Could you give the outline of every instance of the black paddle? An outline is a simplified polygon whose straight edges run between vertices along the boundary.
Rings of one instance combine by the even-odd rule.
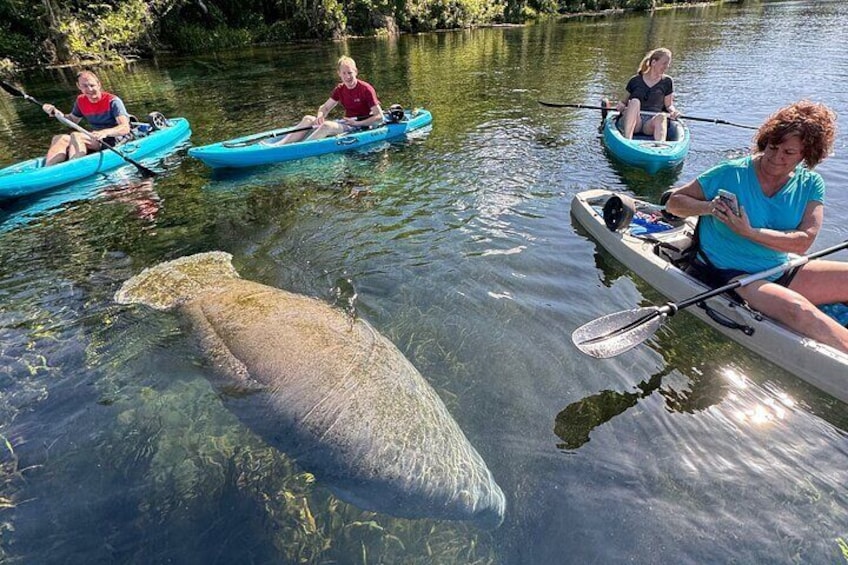
[[[144,177],[152,177],[156,175],[155,172],[137,162],[114,147],[102,140],[99,140],[102,146],[112,151],[129,163],[135,166]],[[11,95],[23,98],[41,107],[44,105],[28,94],[4,81],[0,81],[0,87]],[[85,134],[94,140],[93,135],[88,131],[72,121],[62,116],[54,115],[55,118],[70,128]]]
[[[848,247],[848,239],[842,243],[808,255],[798,257],[776,267],[738,279],[724,286],[707,291],[677,303],[670,302],[660,307],[655,306],[639,308],[610,314],[594,320],[576,329],[572,335],[572,340],[579,350],[595,358],[607,358],[616,356],[642,343],[655,333],[667,318],[672,316],[678,311],[712,297],[769,277],[795,267],[803,265],[813,259],[830,254]]]
[[[726,125],[748,129],[757,130],[759,127],[749,125],[730,122],[722,119],[700,117],[688,115],[679,115],[678,118],[693,121],[698,121]],[[558,107],[576,108],[600,110],[609,110],[614,109],[595,105],[573,104],[546,102],[539,100],[538,103],[544,106],[553,107]],[[642,114],[656,114],[656,112],[651,112],[643,111]]]

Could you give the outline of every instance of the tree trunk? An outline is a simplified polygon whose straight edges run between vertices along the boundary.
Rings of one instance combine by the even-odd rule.
[[[59,18],[60,10],[55,0],[42,0],[45,8],[48,30],[47,28],[48,41],[53,48],[51,55],[53,59],[52,63],[66,63],[75,62],[76,58],[72,52],[69,44],[67,34],[60,30],[60,20]],[[51,50],[46,45],[48,53]]]

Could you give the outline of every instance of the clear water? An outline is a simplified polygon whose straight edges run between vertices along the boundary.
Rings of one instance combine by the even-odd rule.
[[[570,340],[572,330],[601,315],[663,300],[574,227],[568,211],[572,194],[589,187],[611,187],[649,198],[750,146],[751,130],[692,122],[692,151],[681,168],[652,177],[614,162],[602,151],[595,111],[543,108],[536,100],[596,104],[603,95],[616,97],[646,50],[660,44],[673,49],[678,106],[685,113],[755,125],[780,105],[805,97],[846,108],[844,30],[848,22],[848,2],[796,1],[702,7],[643,15],[575,19],[529,26],[272,48],[159,60],[101,72],[104,80],[138,116],[154,110],[190,119],[196,145],[290,124],[323,102],[335,82],[332,67],[338,55],[349,52],[385,102],[426,107],[435,115],[432,131],[404,142],[248,171],[215,174],[181,150],[159,164],[163,174],[145,183],[130,168],[7,206],[0,214],[0,458],[0,561],[27,563],[684,563],[836,563],[848,560],[847,408],[684,314],[677,316],[645,345],[613,359],[596,360],[579,353]],[[264,444],[228,412],[205,377],[209,371],[179,320],[169,314],[113,304],[112,295],[121,282],[147,266],[189,253],[218,249],[231,252],[241,276],[352,308],[398,345],[441,396],[506,493],[508,508],[504,526],[489,534],[463,524],[391,518],[339,502],[304,470]],[[0,165],[36,156],[59,127],[33,105],[6,96],[0,99]],[[845,240],[848,164],[844,125],[834,155],[819,167],[828,184],[828,210],[817,248]],[[58,71],[25,75],[21,84],[39,100],[70,104],[73,75]]]

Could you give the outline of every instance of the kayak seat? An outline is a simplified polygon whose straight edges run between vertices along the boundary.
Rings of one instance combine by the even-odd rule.
[[[676,142],[682,139],[683,129],[682,125],[676,120],[669,120],[667,130],[666,141],[671,142]],[[649,136],[642,133],[635,133],[632,139],[639,141],[654,141],[653,136]],[[616,127],[620,132],[621,128],[619,124],[619,120],[617,117],[616,122]]]

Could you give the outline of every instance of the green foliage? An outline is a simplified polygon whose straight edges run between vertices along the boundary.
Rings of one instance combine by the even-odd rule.
[[[488,2],[484,0],[412,0],[406,6],[406,11],[398,18],[402,28],[415,32],[442,29],[462,28],[496,22],[504,20],[505,4],[500,1]]]
[[[252,33],[245,29],[233,29],[220,24],[212,30],[194,24],[187,24],[171,31],[168,35],[168,45],[179,52],[190,53],[198,53],[250,45],[255,39]]]
[[[28,0],[1,0],[0,5],[0,56],[5,68],[86,59],[107,59],[149,53],[161,46],[188,53],[246,46],[251,44],[309,39],[339,39],[348,34],[365,35],[461,28],[503,22],[523,22],[548,14],[561,14],[612,9],[643,10],[669,3],[663,0],[200,0],[100,0],[94,4],[83,0],[43,0],[33,3]]]
[[[0,60],[7,60],[3,67],[10,68],[16,64],[33,65],[44,61],[44,56],[41,50],[32,48],[41,44],[45,38],[39,22],[41,11],[38,6],[33,6],[22,0],[2,0],[0,4]]]
[[[0,59],[8,58],[11,61],[27,64],[34,64],[39,62],[38,52],[32,49],[32,40],[21,34],[10,31],[7,22],[0,22]]]

